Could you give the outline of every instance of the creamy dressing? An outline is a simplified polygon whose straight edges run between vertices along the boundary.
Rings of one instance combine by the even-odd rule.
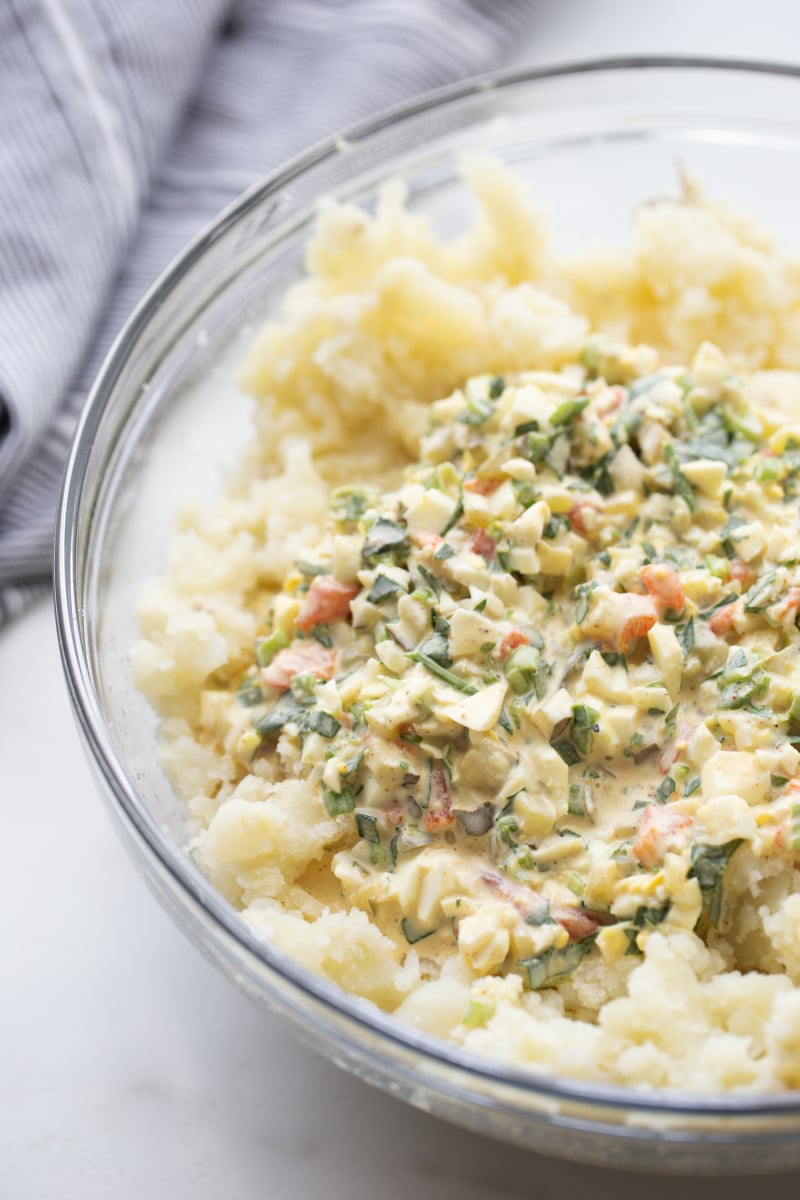
[[[208,738],[235,759],[242,773],[312,780],[343,832],[334,854],[301,881],[323,905],[363,909],[405,954],[415,950],[428,977],[455,953],[478,975],[517,973],[531,989],[559,984],[590,953],[609,961],[640,953],[653,928],[696,930],[707,938],[725,929],[736,898],[726,886],[727,868],[745,842],[757,856],[790,859],[800,845],[800,783],[796,782],[800,728],[800,526],[797,495],[800,429],[775,428],[716,349],[703,346],[690,368],[660,367],[653,352],[592,339],[578,362],[562,371],[476,377],[434,408],[417,462],[396,490],[343,489],[333,495],[325,538],[307,551],[269,605],[246,677],[204,693],[201,722]]]

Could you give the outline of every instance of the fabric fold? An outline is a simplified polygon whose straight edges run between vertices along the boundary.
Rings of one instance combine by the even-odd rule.
[[[533,12],[530,0],[246,0],[141,0],[134,6],[104,0],[10,0],[0,20],[0,398],[7,414],[5,433],[0,436],[0,613],[20,610],[49,574],[57,493],[77,415],[108,346],[138,299],[182,246],[240,191],[291,155],[339,128],[422,91],[492,67]]]

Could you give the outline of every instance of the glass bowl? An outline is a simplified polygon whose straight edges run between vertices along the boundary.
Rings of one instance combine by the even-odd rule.
[[[343,1067],[416,1106],[475,1130],[546,1153],[608,1165],[679,1171],[783,1170],[800,1165],[800,1096],[693,1096],[568,1082],[483,1059],[413,1030],[304,969],[256,937],[202,875],[186,852],[182,811],[157,763],[155,717],[129,677],[129,649],[136,637],[135,602],[142,583],[165,570],[172,517],[182,497],[194,491],[208,498],[247,437],[249,403],[236,389],[233,369],[255,327],[278,312],[282,294],[299,277],[316,203],[325,193],[371,205],[381,181],[401,175],[408,181],[411,208],[429,214],[438,231],[452,234],[464,223],[469,203],[456,165],[460,152],[479,150],[509,162],[553,214],[560,243],[566,250],[593,236],[622,237],[635,205],[675,188],[679,163],[700,178],[708,192],[761,215],[790,243],[796,240],[796,185],[800,177],[800,74],[794,69],[739,63],[650,59],[604,61],[485,77],[410,103],[315,147],[246,193],[189,246],[141,302],[114,344],[85,407],[66,475],[56,534],[56,603],[61,652],[78,723],[114,824],[146,881],[191,940],[246,993],[286,1018],[300,1037]]]

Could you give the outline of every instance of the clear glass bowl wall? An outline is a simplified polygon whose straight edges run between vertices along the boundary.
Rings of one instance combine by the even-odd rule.
[[[188,494],[209,500],[247,439],[249,403],[235,385],[235,365],[257,326],[279,313],[282,295],[300,275],[316,204],[327,193],[372,207],[381,182],[401,175],[408,183],[410,205],[446,236],[464,228],[472,209],[457,167],[463,153],[489,153],[512,165],[538,201],[551,209],[559,246],[572,250],[591,238],[623,239],[633,208],[655,196],[677,192],[679,167],[698,177],[707,192],[758,214],[777,230],[787,247],[797,248],[797,184],[800,179],[800,79],[792,69],[639,60],[492,77],[438,93],[319,146],[252,190],[218,219],[162,277],[117,339],[87,405],[66,478],[57,534],[56,599],[62,654],[77,717],[110,814],[143,876],[192,941],[241,988],[291,1022],[296,1033],[345,1068],[423,1109],[496,1137],[574,1159],[663,1170],[777,1170],[800,1164],[800,1103],[796,1097],[690,1097],[568,1083],[486,1061],[412,1031],[299,967],[255,938],[195,868],[185,850],[182,812],[157,764],[155,718],[129,677],[129,649],[136,635],[135,604],[142,583],[165,570],[174,511]]]

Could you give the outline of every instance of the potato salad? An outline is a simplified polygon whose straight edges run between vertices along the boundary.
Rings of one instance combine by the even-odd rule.
[[[639,209],[628,248],[597,248],[559,259],[517,179],[494,163],[469,174],[480,212],[473,230],[446,243],[389,188],[374,213],[330,203],[308,248],[308,273],[253,345],[240,379],[255,400],[247,452],[218,497],[182,510],[167,574],[143,591],[132,671],[160,715],[160,761],[187,810],[187,851],[259,939],[402,1022],[493,1059],[562,1077],[707,1093],[800,1089],[800,267],[777,254],[763,229],[692,191]]]
[[[517,973],[528,989],[555,987],[590,953],[610,960],[641,954],[653,930],[725,931],[735,915],[738,889],[727,881],[741,847],[781,868],[800,847],[800,633],[800,534],[796,499],[800,445],[785,428],[772,435],[719,351],[705,345],[689,368],[659,368],[654,354],[595,340],[588,341],[578,362],[560,371],[477,377],[435,406],[419,459],[395,491],[343,487],[333,494],[325,537],[288,576],[253,647],[254,663],[236,690],[204,692],[206,718],[244,766],[272,759],[287,777],[310,779],[342,834],[329,866],[346,905],[361,908],[398,944],[437,962],[457,953],[478,976]],[[217,854],[241,834],[241,811],[222,808],[211,827]]]

